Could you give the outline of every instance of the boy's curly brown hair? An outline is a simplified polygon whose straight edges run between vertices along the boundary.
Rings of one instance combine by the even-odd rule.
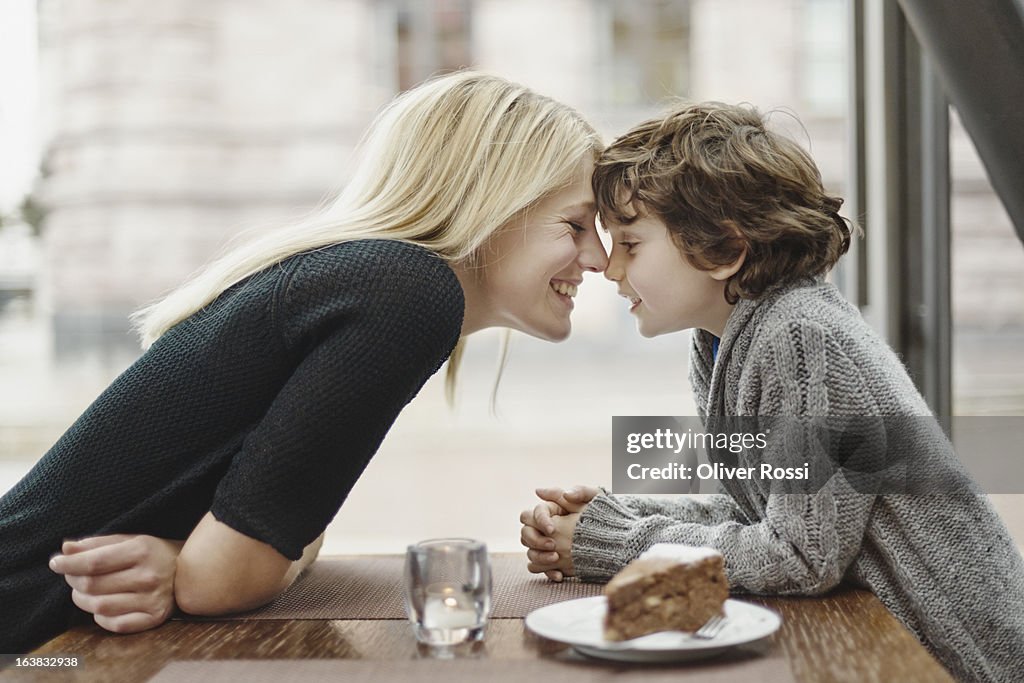
[[[826,193],[817,167],[808,154],[794,142],[767,129],[764,116],[754,107],[711,102],[681,106],[662,118],[642,123],[614,141],[598,159],[593,177],[593,186],[601,219],[626,225],[649,213],[664,222],[680,250],[695,267],[706,270],[734,262],[746,247],[744,266],[726,283],[725,296],[732,305],[742,298],[757,298],[770,287],[827,272],[850,247],[851,233],[859,229],[837,214],[843,199]]]

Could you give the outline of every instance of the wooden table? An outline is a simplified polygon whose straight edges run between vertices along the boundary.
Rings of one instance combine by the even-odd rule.
[[[5,670],[0,675],[2,680],[135,682],[148,680],[169,662],[184,660],[265,659],[344,659],[391,660],[415,658],[420,651],[405,620],[284,620],[198,622],[172,621],[153,631],[124,636],[107,633],[94,625],[78,626],[38,648],[32,655],[60,654],[82,656],[86,664],[79,670],[39,672]],[[815,598],[742,597],[780,612],[784,620],[781,630],[752,649],[760,656],[784,658],[796,681],[953,681],[946,671],[886,609],[871,593],[843,587],[827,596]],[[490,659],[518,660],[566,656],[568,647],[527,632],[522,619],[491,619],[485,640],[473,655]]]

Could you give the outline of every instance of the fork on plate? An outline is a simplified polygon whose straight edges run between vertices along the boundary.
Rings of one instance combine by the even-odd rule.
[[[725,625],[726,619],[724,615],[715,615],[708,620],[700,629],[692,633],[692,637],[700,639],[713,639],[721,632]]]
[[[692,638],[703,640],[710,640],[715,638],[723,629],[727,621],[726,617],[722,615],[716,615],[711,618],[695,632],[686,632],[678,631],[674,632],[688,635]],[[607,642],[602,645],[605,649],[618,650],[633,649],[638,646],[636,641],[659,635],[659,633],[671,633],[669,631],[649,634],[625,641],[613,642]]]

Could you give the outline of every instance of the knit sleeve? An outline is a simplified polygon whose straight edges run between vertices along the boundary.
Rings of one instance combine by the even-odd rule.
[[[856,492],[839,473],[814,493],[767,494],[763,518],[746,523],[737,519],[713,525],[700,524],[675,514],[639,514],[612,496],[600,495],[586,507],[577,524],[573,540],[573,561],[576,573],[582,580],[605,581],[654,543],[664,542],[714,547],[724,554],[728,579],[733,590],[752,593],[810,595],[823,593],[837,585],[860,549],[875,496]],[[819,327],[808,322],[790,325],[767,345],[768,353],[761,376],[763,414],[792,417],[829,416],[834,400],[844,400],[859,376],[857,370]],[[790,461],[794,457],[819,457],[813,453],[783,453],[780,441],[772,441],[763,458],[768,462]],[[799,435],[787,435],[786,450],[801,442]],[[818,442],[811,438],[803,439],[803,448],[812,449]]]
[[[644,496],[619,496],[619,500],[626,509],[639,516],[659,515],[706,525],[714,525],[732,521],[746,521],[743,513],[732,498],[724,494],[707,494],[703,495],[680,495],[669,499]]]
[[[300,558],[303,548],[325,530],[401,410],[449,355],[460,334],[463,306],[462,291],[450,268],[428,252],[410,255],[406,250],[419,248],[397,243],[360,251],[358,262],[332,269],[312,257],[296,271],[277,306],[280,328],[287,347],[301,359],[261,420],[250,431],[218,487],[212,508],[213,516],[240,532],[270,545],[291,560]]]

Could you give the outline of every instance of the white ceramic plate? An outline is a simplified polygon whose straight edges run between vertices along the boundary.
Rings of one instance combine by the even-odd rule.
[[[603,622],[606,610],[606,600],[604,595],[561,602],[535,610],[527,616],[525,625],[540,636],[569,644],[585,655],[612,660],[647,662],[682,661],[716,655],[731,647],[760,640],[774,633],[781,625],[781,615],[764,607],[732,599],[725,601],[726,623],[718,635],[710,639],[701,639],[682,632],[662,632],[623,642],[608,641],[603,638]]]

